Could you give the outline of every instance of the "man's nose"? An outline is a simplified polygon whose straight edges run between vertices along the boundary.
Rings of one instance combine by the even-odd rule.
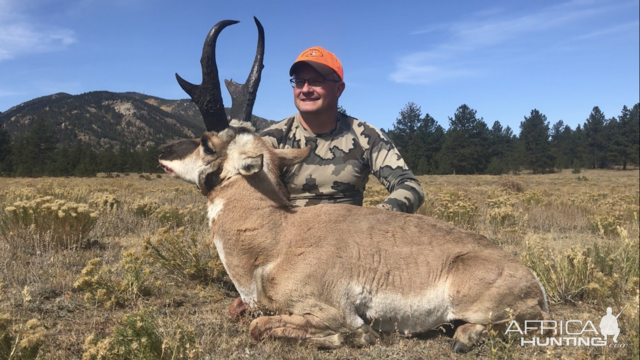
[[[303,88],[300,90],[303,92],[312,92],[313,90],[313,89],[309,83],[309,81],[306,81],[304,84]]]

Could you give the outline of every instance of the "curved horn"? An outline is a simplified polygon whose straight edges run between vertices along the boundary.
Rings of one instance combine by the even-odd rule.
[[[260,83],[262,69],[264,68],[263,62],[265,45],[264,34],[264,30],[258,19],[254,16],[254,20],[258,29],[258,40],[257,49],[253,65],[245,84],[239,84],[232,80],[225,80],[225,84],[232,98],[232,106],[230,119],[240,120],[250,122],[253,108],[256,98],[257,91]]]
[[[201,60],[202,74],[202,85],[197,85],[193,84],[183,79],[176,73],[176,79],[181,87],[192,99],[198,107],[202,115],[207,131],[214,131],[218,132],[228,127],[228,122],[223,103],[215,56],[215,49],[217,38],[220,33],[225,27],[238,23],[238,21],[230,20],[223,20],[214,25],[205,39]]]

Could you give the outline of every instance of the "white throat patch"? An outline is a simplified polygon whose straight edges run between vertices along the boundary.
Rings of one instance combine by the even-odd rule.
[[[208,225],[211,226],[213,220],[217,219],[217,218],[219,214],[222,210],[223,209],[224,199],[222,199],[216,198],[208,207]]]

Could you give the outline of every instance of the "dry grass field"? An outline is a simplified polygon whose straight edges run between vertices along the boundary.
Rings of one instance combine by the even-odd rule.
[[[545,358],[587,359],[593,358],[626,359],[639,357],[639,243],[639,171],[582,171],[578,175],[566,170],[558,174],[505,176],[420,176],[427,198],[419,214],[436,217],[487,236],[502,248],[516,255],[536,273],[548,292],[552,316],[557,320],[590,320],[597,328],[608,307],[612,307],[614,315],[628,305],[618,319],[621,330],[618,348],[587,346],[520,346],[520,337],[512,334],[505,339],[491,332],[486,342],[464,355],[454,354],[445,328],[415,338],[386,333],[377,345],[360,349],[344,347],[336,350],[319,350],[279,341],[254,342],[248,334],[250,314],[236,321],[230,319],[227,310],[236,295],[212,246],[205,222],[206,206],[204,197],[191,185],[166,177],[130,175],[113,178],[51,178],[28,179],[0,178],[0,359],[317,359],[374,358],[409,359],[442,358],[540,359]],[[373,177],[366,193],[365,206],[375,206],[387,195]]]

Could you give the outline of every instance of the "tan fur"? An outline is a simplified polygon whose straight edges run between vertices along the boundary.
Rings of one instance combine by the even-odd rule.
[[[223,168],[215,187],[206,190],[209,203],[219,200],[224,201],[211,224],[211,232],[227,272],[247,305],[251,308],[274,312],[279,315],[259,318],[251,323],[251,335],[258,340],[266,338],[289,338],[305,341],[315,346],[336,347],[345,342],[358,346],[375,342],[377,335],[371,330],[398,331],[409,334],[427,331],[443,323],[459,320],[469,323],[459,329],[454,338],[460,349],[469,348],[481,338],[488,320],[497,325],[509,320],[508,308],[513,310],[518,320],[546,318],[543,291],[531,272],[515,258],[500,249],[483,236],[456,228],[444,222],[428,217],[346,205],[322,205],[292,209],[278,175],[283,162],[290,164],[303,161],[310,149],[272,150],[255,134],[241,134],[217,152],[225,154],[208,165],[212,170]],[[243,175],[239,169],[243,163],[262,155],[262,169]],[[175,174],[185,179],[194,178],[185,174]]]

